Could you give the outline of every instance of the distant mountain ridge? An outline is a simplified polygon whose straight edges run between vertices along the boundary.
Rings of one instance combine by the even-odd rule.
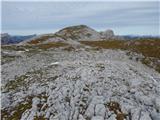
[[[25,35],[27,36],[15,35],[14,36],[7,34],[9,33],[2,33],[1,36],[1,43],[2,45],[9,44],[16,44],[28,39],[32,38],[36,36],[35,34],[33,35]]]
[[[123,36],[124,39],[127,40],[134,39],[147,38],[160,38],[160,36],[156,35],[158,36],[148,35],[120,35]]]
[[[78,43],[78,41],[93,41],[110,40],[129,40],[145,38],[160,38],[160,36],[148,36],[130,35],[115,35],[113,30],[109,29],[108,29],[104,31],[99,32],[91,28],[86,25],[75,25],[77,26],[72,26],[66,27],[62,29],[55,33],[37,35],[21,36],[12,36],[7,33],[1,34],[1,41],[2,45],[5,44],[18,44],[16,43],[25,44],[43,44],[53,42],[61,42]]]

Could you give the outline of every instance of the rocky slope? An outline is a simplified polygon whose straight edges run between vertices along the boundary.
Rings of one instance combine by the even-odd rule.
[[[15,58],[11,61],[5,62],[2,66],[2,119],[5,120],[48,120],[46,119],[53,120],[160,120],[160,74],[154,70],[130,58],[125,51],[117,50],[101,49],[97,50],[92,47],[82,46],[80,48],[68,49],[68,46],[64,46],[59,48],[39,49],[32,47],[21,46],[20,48],[11,48],[14,46],[9,46],[2,49],[3,53],[15,55]],[[2,59],[8,59],[7,57]]]

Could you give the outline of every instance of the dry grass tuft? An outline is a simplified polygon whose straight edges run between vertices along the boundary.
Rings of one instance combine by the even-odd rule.
[[[107,106],[111,112],[112,110],[116,115],[116,119],[119,120],[125,120],[125,119],[127,115],[128,114],[123,113],[118,102],[112,101],[108,103]]]
[[[40,44],[35,47],[38,47],[40,49],[45,49],[54,48],[63,47],[69,44],[65,43],[59,42],[50,42],[45,44]]]
[[[38,44],[43,42],[49,39],[49,38],[53,38],[55,36],[51,35],[53,36],[47,35],[43,36],[42,36],[33,40],[29,41],[28,44]]]
[[[126,41],[114,40],[110,40],[108,41],[81,41],[80,43],[90,46],[99,48],[110,49],[122,49],[124,45],[124,42]]]

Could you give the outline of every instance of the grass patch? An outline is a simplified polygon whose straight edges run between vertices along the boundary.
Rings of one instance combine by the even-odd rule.
[[[160,60],[160,39],[143,39],[139,40],[131,41],[126,42],[129,44],[127,45],[123,46],[128,48],[126,49],[128,49],[135,52],[140,53],[141,53],[146,57],[150,57],[159,58]]]
[[[7,120],[20,120],[20,117],[21,119],[23,113],[27,110],[32,108],[32,99],[35,97],[37,97],[41,99],[45,99],[45,103],[47,100],[48,96],[45,95],[45,93],[42,93],[42,94],[30,96],[28,96],[24,99],[26,100],[20,103],[16,106],[15,107],[8,110],[7,109],[1,110],[1,118]],[[36,116],[35,115],[34,120],[46,120],[48,119],[44,118],[44,116]],[[47,105],[46,107],[48,107]],[[44,109],[46,109],[45,107]]]
[[[29,49],[34,48],[32,46],[28,45],[2,45],[1,47],[3,51],[4,48],[4,50],[17,51],[25,51],[25,49]]]
[[[32,106],[32,99],[28,99],[26,103],[21,103],[16,106],[16,107],[9,111],[5,110],[1,110],[1,117],[2,119],[11,120],[20,120],[21,117],[24,111],[25,112],[28,108],[29,110]]]
[[[122,49],[124,45],[124,42],[126,41],[114,40],[109,40],[107,41],[81,41],[80,43],[93,47],[101,48],[108,49]]]
[[[21,56],[17,56],[5,55],[1,55],[1,63],[2,65],[10,62],[13,61],[18,58],[21,58]]]
[[[35,115],[34,120],[48,120],[43,116],[36,116]]]
[[[49,42],[51,43],[42,44],[35,46],[38,48],[44,50],[51,48],[54,48],[63,47],[67,45],[68,45],[68,44],[60,42]]]
[[[56,35],[45,35],[43,36],[42,36],[33,40],[29,41],[28,44],[32,44],[33,45],[41,43],[49,39],[54,37]]]
[[[104,49],[118,49],[125,50],[138,53],[138,54],[142,54],[144,56],[140,61],[144,64],[150,67],[155,69],[156,71],[160,72],[160,62],[159,64],[160,56],[160,39],[156,39],[152,38],[153,39],[149,39],[143,38],[145,39],[131,40],[126,41],[120,40],[113,40],[97,41],[80,41],[80,43],[90,46],[97,49],[98,50],[103,48]],[[131,57],[130,59],[132,59]]]
[[[66,47],[62,50],[69,51],[75,51],[75,48],[72,46],[68,46]]]
[[[29,77],[25,75],[21,75],[20,77],[15,77],[15,80],[10,81],[5,85],[5,89],[8,91],[16,90],[17,88],[23,86],[25,83],[25,79],[26,79]]]

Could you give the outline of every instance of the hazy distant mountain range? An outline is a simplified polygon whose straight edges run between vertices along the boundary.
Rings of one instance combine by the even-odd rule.
[[[123,38],[128,40],[133,39],[146,38],[160,38],[160,36],[156,35],[155,36],[151,35],[120,35],[124,37]]]
[[[14,44],[19,43],[23,41],[31,38],[37,36],[35,34],[33,35],[29,35],[25,36],[17,35],[13,36],[7,33],[2,33],[1,36],[1,43],[2,45],[9,44]]]

